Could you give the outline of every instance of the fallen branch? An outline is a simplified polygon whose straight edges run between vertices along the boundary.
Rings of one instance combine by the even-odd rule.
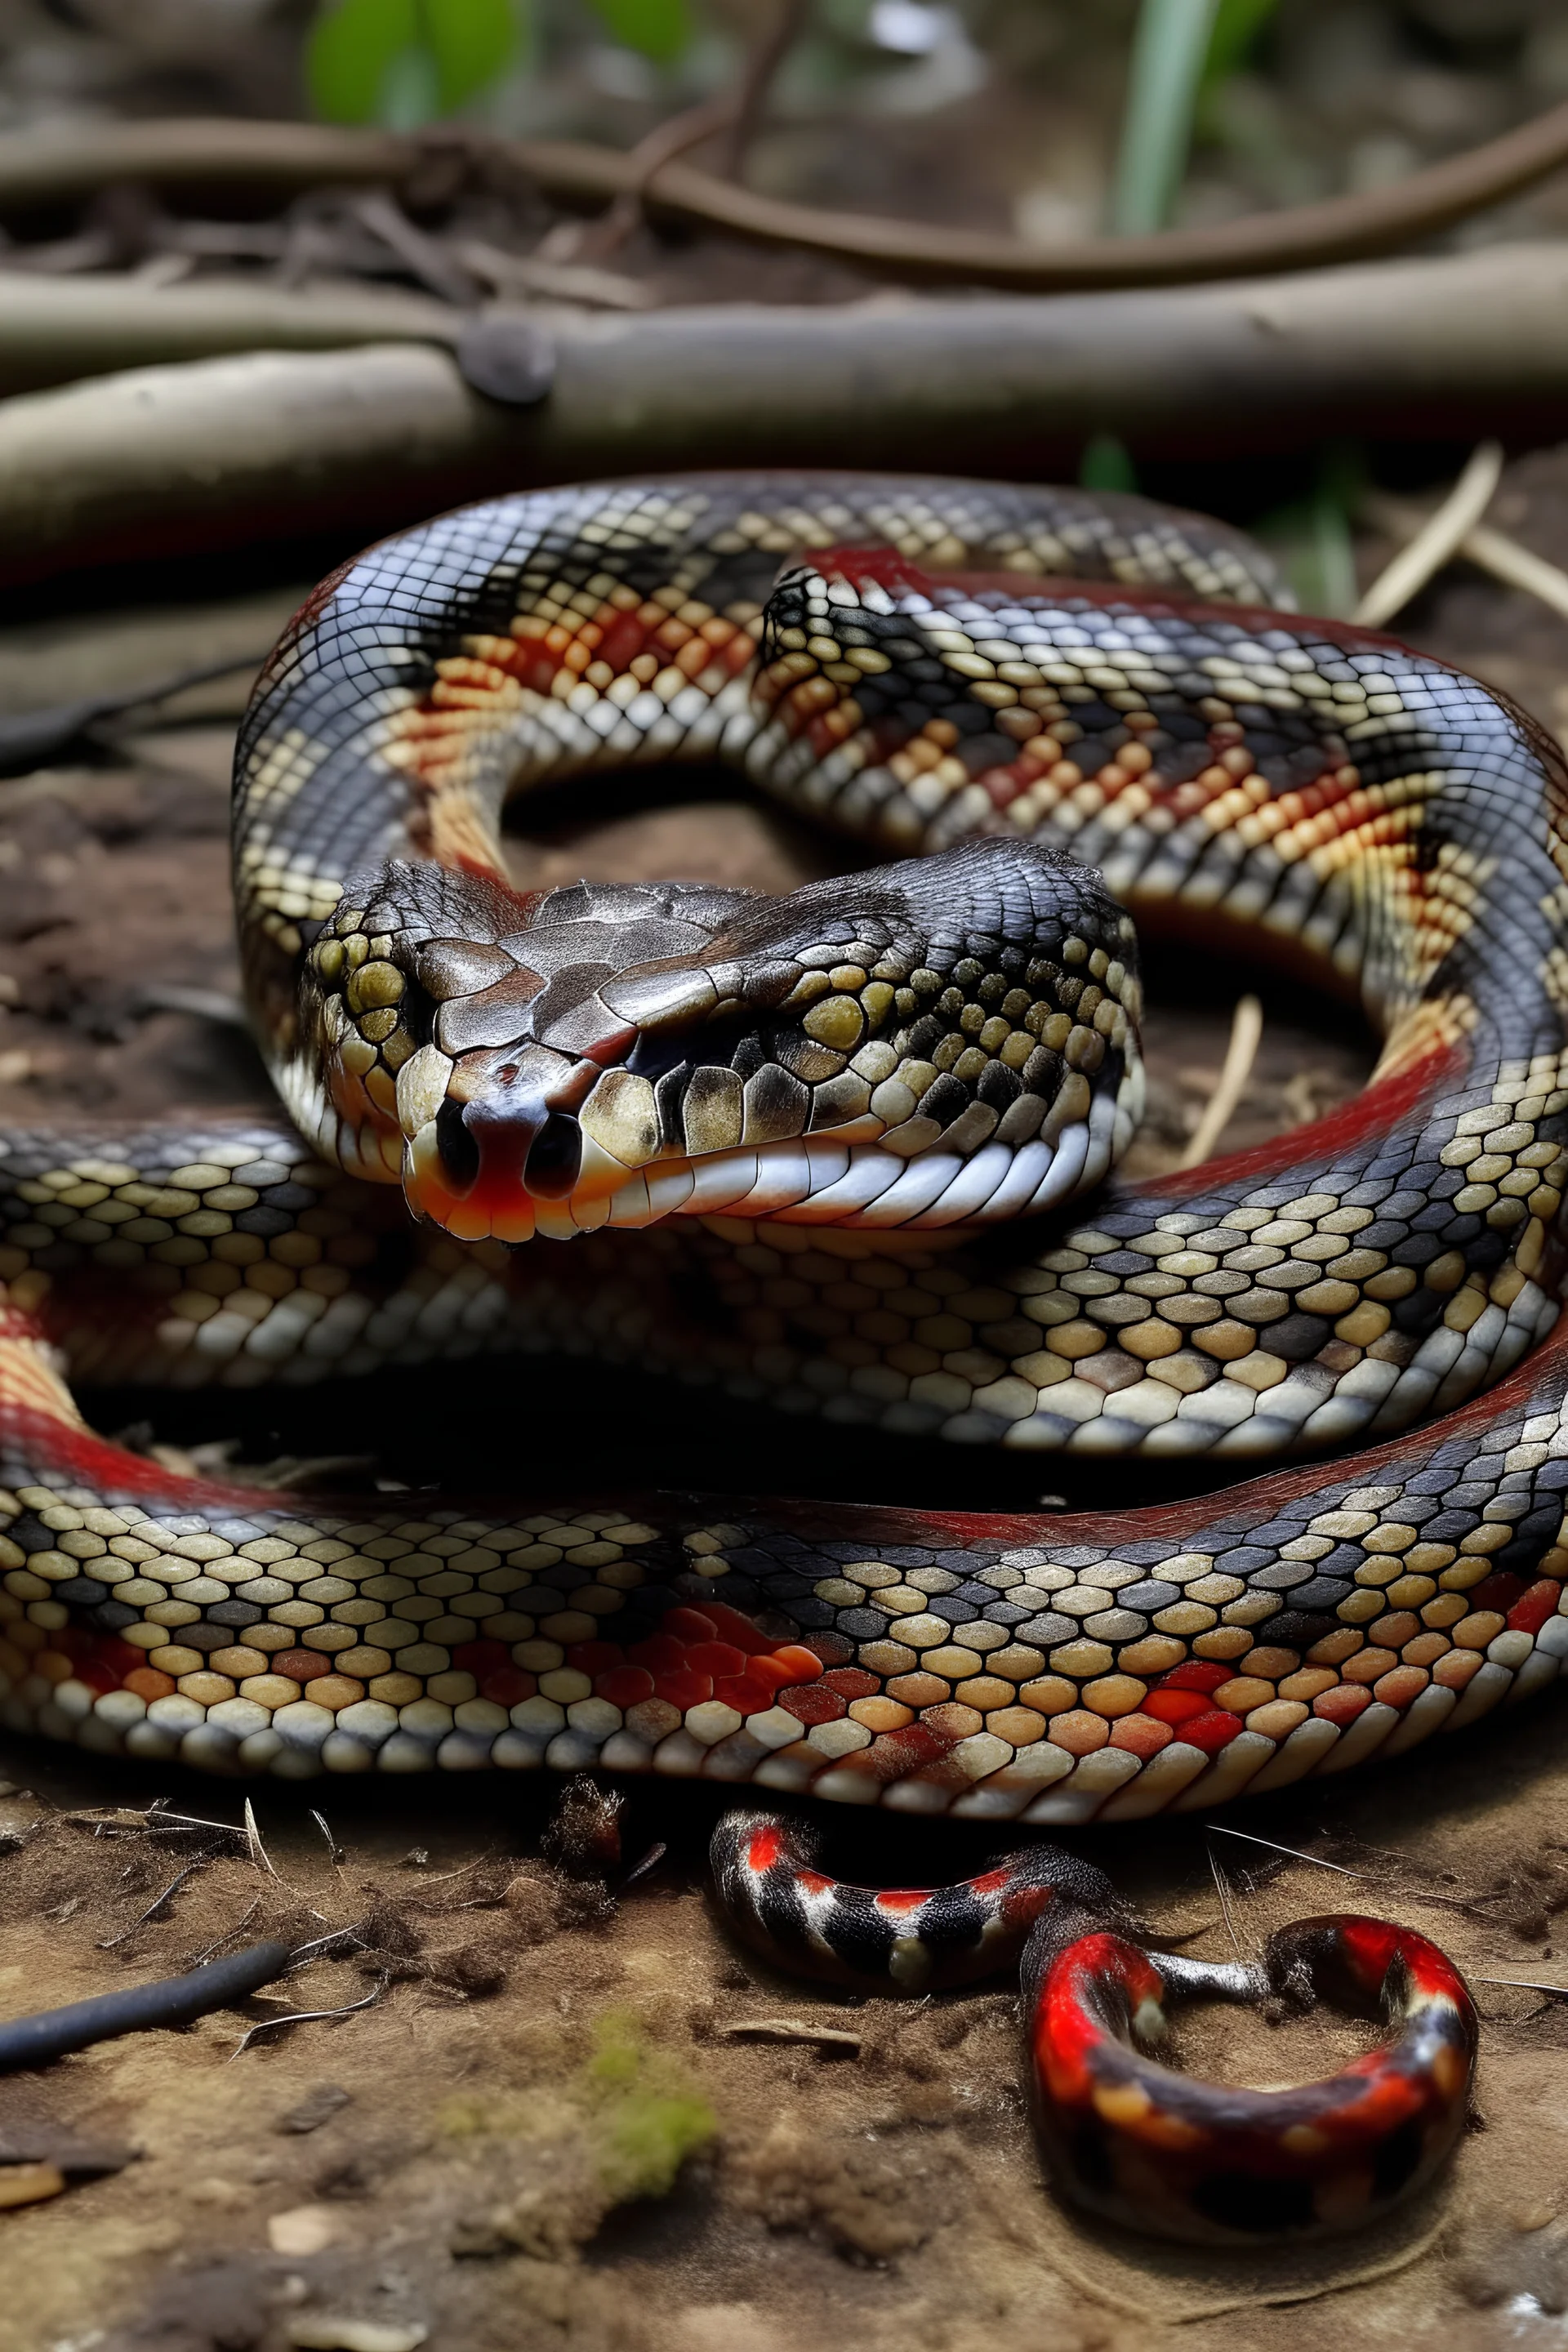
[[[128,275],[55,278],[0,268],[0,394],[11,394],[134,367],[264,349],[321,351],[396,339],[452,345],[463,327],[462,314],[448,304],[418,294],[379,290],[347,280],[305,292],[238,278],[158,288]]]
[[[1559,431],[1568,388],[1568,246],[1523,246],[1233,286],[1037,299],[914,299],[847,307],[714,306],[553,320],[554,386],[531,407],[503,405],[471,389],[447,350],[403,342],[325,353],[269,352],[114,375],[0,404],[0,579],[17,581],[71,566],[332,530],[368,536],[468,498],[547,481],[667,466],[781,465],[945,468],[1036,479],[1070,470],[1091,431],[1117,431],[1144,457],[1281,448],[1342,428],[1403,437]]]
[[[1162,285],[1319,266],[1394,251],[1519,194],[1568,163],[1568,102],[1499,138],[1386,187],[1198,229],[1042,246],[1014,238],[823,209],[769,198],[675,159],[645,179],[645,166],[625,152],[583,142],[521,141],[492,147],[554,197],[589,207],[643,194],[650,210],[683,216],[763,242],[796,246],[890,275],[975,282],[1022,291]],[[484,153],[483,143],[296,123],[178,119],[11,133],[0,138],[0,213],[10,218],[127,181],[164,188],[247,185],[281,195],[321,184],[416,183],[454,144]]]

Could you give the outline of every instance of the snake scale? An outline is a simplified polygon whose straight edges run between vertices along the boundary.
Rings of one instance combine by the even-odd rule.
[[[1131,499],[947,480],[759,473],[602,484],[494,499],[392,539],[321,584],[271,656],[241,733],[235,779],[235,890],[251,1013],[289,1117],[9,1134],[0,1150],[0,1710],[6,1724],[105,1753],[281,1777],[605,1766],[1000,1823],[1069,1824],[1205,1807],[1398,1752],[1553,1681],[1568,1651],[1564,1349],[1554,1342],[1565,1174],[1563,767],[1554,746],[1496,693],[1387,639],[1289,614],[1267,560],[1237,533]],[[1366,1921],[1308,1922],[1230,1994],[1311,1983],[1384,2008],[1402,2037],[1331,2084],[1285,2095],[1203,2092],[1136,2053],[1166,1995],[1227,1974],[1137,1950],[1099,1873],[1038,1850],[946,1892],[874,1895],[824,1879],[784,1824],[733,1817],[714,1854],[733,1916],[818,1971],[910,1987],[1029,1947],[1041,2126],[1088,2203],[1188,2233],[1335,2225],[1424,2178],[1458,2129],[1476,2026],[1461,1980],[1423,1939]],[[68,1381],[257,1386],[524,1348],[626,1360],[851,1426],[1104,1457],[1301,1461],[1191,1502],[1043,1517],[666,1495],[629,1507],[539,1491],[515,1503],[283,1496],[184,1479],[91,1433]],[[1264,1149],[1134,1186],[1111,1173],[1141,1108],[1137,918],[1164,936],[1243,947],[1363,1003],[1384,1045],[1358,1102]],[[890,862],[775,898],[693,883],[514,890],[497,832],[508,795],[602,768],[712,758]]]

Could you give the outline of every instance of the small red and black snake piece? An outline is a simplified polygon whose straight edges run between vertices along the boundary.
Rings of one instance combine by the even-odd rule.
[[[1099,2216],[1178,2240],[1235,2244],[1342,2231],[1371,2222],[1436,2173],[1464,2126],[1478,2040],[1477,2014],[1460,1973],[1427,1938],[1387,1922],[1347,1914],[1305,1919],[1272,1935],[1257,1964],[1208,1962],[1143,1949],[1108,1877],[1079,1858],[1044,1844],[1023,1848],[975,1877],[940,1888],[879,1890],[845,1885],[817,1869],[814,1832],[774,1814],[731,1812],[715,1828],[710,1855],[718,1901],[736,1933],[781,1969],[872,1991],[922,1994],[968,1983],[1021,1962],[1033,2107],[1053,2179],[1063,2194]],[[1309,2006],[1320,2000],[1360,2016],[1383,2016],[1387,2039],[1331,2077],[1284,2090],[1260,2091],[1191,2078],[1150,2054],[1169,2035],[1168,2003],[1185,1997]]]
[[[710,1859],[718,1900],[731,1927],[747,1943],[788,1972],[850,1985],[872,1992],[921,1994],[963,1985],[1017,1964],[1032,1930],[1044,1915],[1073,1921],[1071,1932],[1128,1923],[1129,1914],[1104,1872],[1046,1843],[1029,1845],[974,1877],[930,1889],[880,1890],[847,1885],[815,1867],[819,1841],[809,1826],[773,1814],[736,1811],[721,1819],[710,1842]]]
[[[1478,2040],[1478,2019],[1462,1977],[1442,1952],[1420,1934],[1365,1916],[1332,1915],[1296,1921],[1268,1938],[1258,1964],[1210,1964],[1147,1952],[1108,1930],[1083,1936],[1062,1948],[1046,1928],[1025,1952],[1024,1975],[1035,2116],[1054,2177],[1074,2200],[1103,2217],[1176,2239],[1233,2243],[1337,2232],[1372,2221],[1436,2173],[1463,2129]],[[1167,2032],[1166,2002],[1174,1995],[1253,2000],[1293,1993],[1386,2021],[1387,2039],[1330,2077],[1282,2090],[1258,2090],[1193,2079],[1146,2053]]]

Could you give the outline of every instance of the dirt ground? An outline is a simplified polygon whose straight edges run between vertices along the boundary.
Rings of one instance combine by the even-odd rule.
[[[242,1788],[0,1738],[0,2018],[176,1971],[232,1933],[352,1937],[270,1991],[187,2030],[115,2042],[0,2085],[0,2352],[415,2352],[561,2346],[589,2352],[801,2352],[851,2331],[868,2352],[1073,2352],[1171,2344],[1323,2350],[1342,2341],[1475,2347],[1560,2346],[1568,2309],[1568,2009],[1534,1986],[1566,1985],[1568,1715],[1551,1700],[1402,1762],[1198,1822],[1086,1833],[1082,1842],[1158,1927],[1215,1958],[1308,1911],[1363,1905],[1432,1933],[1471,1975],[1485,2025],[1478,2112],[1450,2179],[1378,2232],[1291,2254],[1194,2255],[1080,2223],[1043,2185],[1021,2097],[1018,2022],[1008,1986],[906,2005],[806,1990],[740,1957],[707,1908],[702,1853],[721,1796],[675,1784],[627,1790],[618,1867],[595,1876],[552,1825],[559,1786],[258,1786],[247,1838]],[[244,675],[170,706],[117,757],[0,784],[0,1125],[268,1099],[235,1011],[225,844],[227,757]],[[572,1475],[575,1426],[605,1383],[500,1366],[441,1385],[387,1381],[305,1399],[92,1397],[98,1425],[265,1480],[284,1463],[348,1456],[333,1475],[460,1481],[494,1454]],[[843,857],[711,776],[691,775],[658,807],[642,790],[523,812],[514,854],[531,880],[680,872],[786,887]],[[730,1414],[623,1383],[627,1434],[598,1478],[877,1496],[908,1469],[895,1449]],[[0,634],[0,713],[265,646],[292,602],[288,584],[191,608],[18,621]],[[1526,601],[1456,572],[1405,621],[1411,640],[1478,668],[1560,731],[1568,722],[1564,625]],[[1371,1055],[1356,1023],[1287,987],[1265,988],[1265,1046],[1226,1144],[1241,1145],[1329,1108],[1360,1085]],[[1153,1087],[1140,1170],[1170,1165],[1214,1082],[1239,979],[1153,959]],[[1305,2080],[1363,2046],[1363,2031],[1326,2014],[1275,2030],[1243,2011],[1201,2010],[1183,2025],[1184,2063],[1241,2081]],[[856,1815],[830,1821],[829,1866],[874,1880],[937,1880],[974,1868],[994,1845],[973,1828]],[[1556,453],[1513,467],[1498,519],[1558,561],[1568,551],[1568,459]],[[1031,1501],[1043,1469],[957,1451],[920,1466],[931,1502]],[[1077,1500],[1083,1474],[1044,1472]],[[289,2011],[344,2014],[281,2026]]]

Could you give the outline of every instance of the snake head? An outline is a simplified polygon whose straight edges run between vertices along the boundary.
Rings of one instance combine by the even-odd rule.
[[[427,867],[395,867],[352,891],[311,952],[315,1029],[340,1122],[397,1139],[409,1204],[460,1238],[516,1241],[700,1213],[918,1230],[1043,1210],[1100,1178],[1131,1132],[1140,1108],[1139,992],[1131,921],[1089,868],[1029,843],[982,838],[929,858],[808,886],[777,899],[700,885],[580,885],[522,900],[499,884]]]

